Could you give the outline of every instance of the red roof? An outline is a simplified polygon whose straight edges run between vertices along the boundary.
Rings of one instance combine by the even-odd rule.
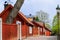
[[[13,6],[12,5],[8,5],[2,12],[0,15],[0,17],[3,17],[4,16],[3,20],[4,20],[5,23],[7,17],[8,17],[10,11],[12,10]],[[21,16],[22,16],[22,17],[25,21],[31,25],[33,25],[33,23],[31,22],[24,16],[22,12],[18,12],[18,15]]]
[[[34,24],[40,27],[44,27],[43,23],[41,22],[32,21],[33,23]]]
[[[45,26],[46,25],[42,22],[39,22],[33,21],[33,25],[34,23],[38,26],[44,28],[49,31],[51,32],[51,30]]]
[[[45,29],[51,32],[51,30],[49,28],[45,27]]]

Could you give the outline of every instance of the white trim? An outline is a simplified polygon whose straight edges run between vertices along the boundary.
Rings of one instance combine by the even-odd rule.
[[[29,26],[29,34],[32,34],[32,30],[33,31],[31,26]]]
[[[2,18],[0,18],[0,40],[2,40]]]
[[[19,39],[22,40],[22,36],[21,27],[21,22],[20,21],[16,21],[17,27],[18,27],[17,34],[18,32],[17,36],[18,36],[17,40]]]
[[[42,28],[40,28],[40,32],[42,32]]]
[[[40,35],[40,27],[38,27],[38,35]]]

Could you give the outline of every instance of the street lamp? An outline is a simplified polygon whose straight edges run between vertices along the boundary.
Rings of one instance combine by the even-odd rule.
[[[59,19],[60,9],[58,4],[56,9],[57,11],[57,18],[58,30],[58,38],[56,39],[60,40],[60,36],[59,27]]]

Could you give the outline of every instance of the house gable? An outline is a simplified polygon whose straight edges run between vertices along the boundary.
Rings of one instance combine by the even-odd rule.
[[[0,16],[2,19],[4,23],[5,23],[8,16],[13,7],[12,5],[8,5],[2,12],[0,15]],[[22,12],[18,12],[18,13],[15,19],[18,20],[16,19],[21,20],[22,18],[22,22],[23,21],[30,25],[33,25],[33,23],[32,23],[24,16]]]

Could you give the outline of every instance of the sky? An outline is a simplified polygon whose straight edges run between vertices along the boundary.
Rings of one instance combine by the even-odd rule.
[[[23,7],[22,5],[20,12],[21,10],[24,14],[25,15],[29,15],[30,14],[35,15],[37,11],[40,11],[41,10],[49,14],[50,25],[51,24],[52,24],[53,17],[56,15],[56,7],[59,3],[60,6],[60,0],[24,0],[24,2]],[[5,0],[0,0],[0,13],[3,11],[4,7],[3,8],[4,4],[4,1],[7,1]],[[10,2],[13,6],[15,4],[16,0],[12,0],[14,1],[10,0],[9,4]]]

